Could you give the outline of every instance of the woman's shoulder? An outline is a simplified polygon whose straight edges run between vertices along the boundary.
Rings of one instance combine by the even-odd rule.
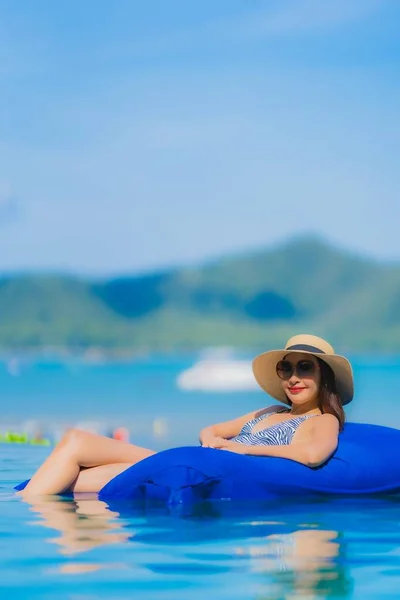
[[[331,426],[339,426],[339,422],[338,418],[334,415],[329,413],[324,413],[320,415],[321,423],[328,424]]]
[[[333,432],[337,433],[339,430],[339,421],[336,416],[329,413],[325,413],[318,415],[314,415],[318,418],[311,418],[307,420],[310,425],[315,427],[319,430]]]

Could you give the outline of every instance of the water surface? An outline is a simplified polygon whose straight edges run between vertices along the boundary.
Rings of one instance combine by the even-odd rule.
[[[0,448],[0,583],[2,597],[89,600],[100,598],[181,599],[214,598],[268,600],[340,598],[399,598],[400,580],[400,502],[397,498],[329,500],[298,502],[294,499],[278,502],[240,505],[228,502],[202,505],[191,509],[153,507],[145,509],[129,505],[113,507],[92,498],[69,500],[49,497],[27,504],[13,494],[13,486],[30,475],[50,450],[46,448],[2,444]],[[135,441],[160,449],[174,445],[197,443],[197,431],[205,424],[241,414],[266,403],[263,392],[246,392],[222,394],[185,393],[176,388],[176,375],[192,362],[189,358],[146,359],[133,364],[93,365],[47,362],[27,363],[18,376],[9,375],[4,366],[0,370],[3,405],[2,421],[17,424],[32,420],[49,424],[82,421],[128,423]],[[400,404],[393,393],[400,373],[399,363],[395,358],[388,360],[361,359],[355,364],[357,396],[348,413],[350,419],[400,426]],[[154,419],[163,419],[164,427],[154,427]]]

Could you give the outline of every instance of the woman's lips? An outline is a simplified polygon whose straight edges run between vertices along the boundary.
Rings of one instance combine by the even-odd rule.
[[[305,389],[304,387],[292,387],[294,388],[289,388],[289,392],[293,394],[295,394],[299,393]]]

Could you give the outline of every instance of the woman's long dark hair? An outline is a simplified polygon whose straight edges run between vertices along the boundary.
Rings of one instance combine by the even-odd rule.
[[[340,431],[343,430],[345,422],[345,415],[340,397],[337,388],[336,379],[333,371],[327,363],[317,357],[316,356],[320,369],[320,382],[319,407],[322,413],[328,413],[333,415],[338,419]]]

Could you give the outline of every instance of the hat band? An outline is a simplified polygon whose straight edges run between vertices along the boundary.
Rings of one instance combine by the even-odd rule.
[[[300,350],[317,353],[326,354],[325,352],[318,348],[310,345],[304,344],[296,344],[285,349],[288,350]]]

